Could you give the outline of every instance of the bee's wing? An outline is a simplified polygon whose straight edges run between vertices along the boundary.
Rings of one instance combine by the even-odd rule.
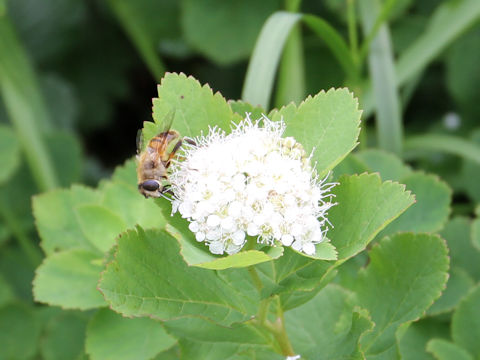
[[[147,131],[147,138],[144,136],[146,128],[138,130],[136,138],[136,142],[137,154],[140,154],[146,147],[146,143],[151,141],[154,136],[161,139],[161,143],[156,143],[154,148],[160,149],[164,149],[167,145],[167,141],[168,137],[164,135],[166,135],[170,129],[172,124],[175,117],[175,109],[171,109],[167,114],[163,120],[156,129],[162,129],[154,135],[148,135],[151,131]]]
[[[169,137],[168,134],[169,130],[170,130],[175,117],[175,109],[171,109],[167,114],[163,120],[161,125],[161,129],[162,129],[157,136],[161,138],[163,142],[159,145],[159,149],[165,150],[168,144]]]
[[[159,135],[165,133],[169,131],[171,127],[175,117],[175,113],[176,111],[177,110],[173,109],[171,110],[170,110],[162,121],[161,126],[160,128],[162,129],[159,134]]]

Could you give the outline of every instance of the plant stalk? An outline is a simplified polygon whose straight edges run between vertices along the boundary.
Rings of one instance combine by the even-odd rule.
[[[259,326],[265,329],[272,334],[280,349],[282,355],[287,356],[294,356],[295,354],[287,333],[285,326],[285,321],[283,311],[279,297],[277,295],[276,298],[277,318],[273,323],[268,320],[268,314],[272,297],[261,300],[255,322]],[[263,288],[263,284],[254,266],[248,267],[248,271],[256,288],[260,293]]]

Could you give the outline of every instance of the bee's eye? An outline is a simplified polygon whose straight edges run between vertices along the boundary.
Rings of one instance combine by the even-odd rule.
[[[159,189],[160,184],[155,180],[147,180],[141,184],[142,188],[148,191],[155,191]]]

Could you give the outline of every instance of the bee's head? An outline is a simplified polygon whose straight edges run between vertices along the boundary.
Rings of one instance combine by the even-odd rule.
[[[163,186],[158,180],[147,180],[143,182],[138,184],[138,189],[141,194],[145,196],[145,198],[152,197],[157,198],[162,196]]]

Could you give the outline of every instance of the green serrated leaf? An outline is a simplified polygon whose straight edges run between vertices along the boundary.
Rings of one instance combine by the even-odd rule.
[[[428,342],[426,347],[427,351],[433,354],[437,360],[473,360],[473,358],[466,350],[451,342],[443,339],[433,339]]]
[[[400,180],[406,185],[407,190],[411,191],[415,196],[416,202],[408,210],[392,223],[382,232],[380,236],[384,236],[401,231],[429,232],[435,232],[442,229],[449,216],[452,191],[446,183],[442,181],[436,176],[416,172]]]
[[[288,334],[296,353],[301,354],[302,359],[354,359],[361,358],[361,352],[359,346],[360,338],[363,334],[372,329],[373,325],[365,311],[354,308],[353,294],[335,285],[328,285],[308,303],[290,311],[285,314],[286,326]]]
[[[183,2],[182,26],[186,39],[190,45],[203,54],[219,64],[229,64],[247,57],[250,53],[263,23],[267,17],[279,7],[279,0],[269,0],[258,2],[254,0],[246,0],[239,2],[227,2],[220,0],[211,0],[203,1],[187,0]]]
[[[449,247],[452,267],[460,267],[467,271],[470,276],[476,281],[480,281],[480,250],[479,250],[472,246],[472,242],[470,240],[470,229],[471,223],[468,218],[461,217],[457,217],[450,220],[440,234],[446,239]]]
[[[24,360],[30,359],[37,353],[37,344],[41,330],[40,323],[36,317],[33,308],[19,303],[10,305],[0,308],[0,359],[15,359]]]
[[[402,181],[402,179],[411,174],[412,170],[409,166],[403,163],[401,159],[394,155],[385,151],[377,149],[369,149],[354,154],[367,165],[369,172],[379,172],[380,175],[383,181],[389,180],[396,181]]]
[[[90,321],[87,331],[86,351],[92,360],[100,359],[137,360],[148,360],[171,347],[176,343],[175,339],[166,333],[161,323],[152,319],[144,318],[129,319],[115,313],[108,309],[100,309]]]
[[[102,269],[100,258],[96,253],[92,253],[81,249],[74,249],[53,254],[47,257],[42,264],[36,271],[36,275],[33,284],[34,300],[52,305],[60,306],[65,309],[79,309],[84,310],[104,306],[106,305],[101,293],[96,288],[100,273]]]
[[[441,297],[428,309],[427,314],[431,316],[436,315],[450,311],[454,309],[460,301],[469,291],[474,285],[474,281],[468,273],[461,268],[452,268],[450,272],[446,288]]]
[[[85,236],[91,243],[94,246],[103,252],[107,251],[114,245],[116,236],[127,229],[126,223],[117,215],[105,207],[97,205],[81,205],[76,207],[76,215],[81,228]]]
[[[99,202],[99,193],[92,189],[80,186],[74,186],[69,190],[56,190],[33,197],[33,213],[35,218],[38,231],[42,240],[41,245],[47,255],[51,254],[57,251],[72,249],[82,249],[95,251],[95,249],[86,238],[83,234],[77,220],[75,212],[75,207],[83,204],[94,204]]]
[[[158,98],[153,99],[153,118],[156,124],[163,125],[163,122],[169,112],[175,110],[175,117],[172,126],[175,129],[183,136],[195,137],[200,135],[202,131],[208,133],[209,126],[216,126],[224,130],[228,131],[234,118],[233,112],[223,96],[218,92],[214,94],[211,88],[207,85],[202,86],[197,80],[192,77],[188,77],[184,74],[167,73],[158,87]]]
[[[476,359],[480,357],[480,344],[478,340],[480,337],[480,286],[476,286],[461,302],[454,313],[451,326],[452,332],[452,337],[455,343],[464,348]]]
[[[49,320],[41,341],[41,353],[44,360],[52,360],[79,359],[84,352],[85,332],[88,318],[80,313],[63,311]]]
[[[0,176],[0,184],[6,181],[15,171],[19,165],[20,161],[20,145],[12,129],[8,126],[4,125],[0,125],[0,169],[2,169]]]
[[[287,126],[284,136],[292,136],[303,145],[307,153],[314,151],[312,160],[316,165],[316,169],[319,174],[324,174],[330,170],[344,158],[357,144],[361,112],[358,108],[358,102],[347,89],[331,89],[327,92],[323,91],[313,97],[309,97],[297,107],[293,104],[289,105],[271,113],[270,117],[277,121],[283,119]]]
[[[340,184],[333,189],[335,200],[338,204],[330,209],[328,218],[334,227],[327,233],[332,243],[337,249],[339,259],[346,259],[362,251],[378,232],[390,222],[398,216],[414,202],[414,197],[400,184],[387,181],[382,184],[378,174],[363,174],[358,176],[343,176],[339,179]]]
[[[233,288],[233,284],[225,283],[213,271],[186,266],[179,252],[179,246],[176,240],[165,231],[157,230],[151,230],[143,231],[140,227],[135,231],[128,231],[119,238],[116,260],[107,265],[100,281],[99,288],[112,308],[117,311],[127,316],[148,316],[159,319],[166,320],[179,317],[198,316],[209,318],[221,324],[229,324],[233,322],[245,320],[254,313],[255,303],[243,301],[243,297]],[[143,281],[137,281],[140,275]]]
[[[447,281],[449,261],[445,242],[438,235],[403,233],[384,239],[370,251],[370,262],[365,271],[361,272],[358,281],[357,294],[360,306],[367,309],[376,325],[372,332],[362,337],[362,343],[367,355],[375,356],[389,350],[395,346],[395,333],[400,325],[418,318],[440,295]]]

